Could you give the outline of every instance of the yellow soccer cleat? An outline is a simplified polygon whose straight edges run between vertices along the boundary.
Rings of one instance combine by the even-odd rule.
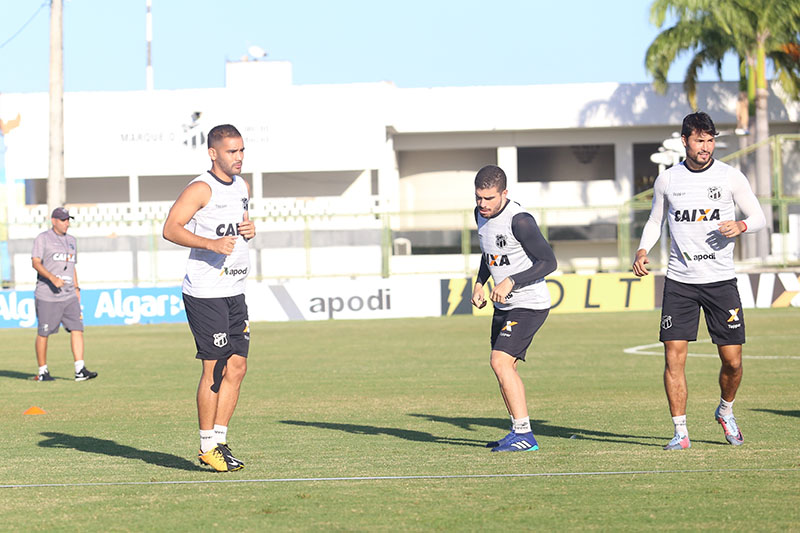
[[[201,451],[198,455],[198,459],[201,464],[210,466],[219,472],[227,472],[239,470],[245,467],[243,463],[234,458],[225,444],[221,443],[204,453]]]

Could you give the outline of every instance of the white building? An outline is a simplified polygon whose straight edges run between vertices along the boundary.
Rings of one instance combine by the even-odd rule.
[[[473,203],[472,181],[478,167],[498,163],[509,175],[509,197],[534,210],[546,230],[563,265],[576,256],[616,256],[616,209],[636,193],[649,188],[658,170],[650,157],[690,111],[681,87],[673,85],[663,97],[648,84],[592,84],[402,89],[388,82],[333,85],[292,85],[290,63],[266,61],[228,63],[225,88],[213,89],[66,93],[64,99],[66,199],[78,215],[73,231],[92,253],[133,253],[119,262],[118,277],[106,281],[172,280],[182,272],[167,255],[180,253],[157,237],[166,211],[188,181],[209,167],[204,135],[214,124],[233,123],[243,134],[246,148],[245,177],[252,183],[254,215],[268,218],[255,248],[261,277],[299,275],[343,275],[466,270],[461,253]],[[45,200],[48,165],[48,94],[29,94],[0,94],[0,119],[20,118],[19,125],[4,136],[9,249],[14,259],[15,281],[28,280],[30,239],[49,223]],[[733,83],[702,83],[698,91],[699,106],[714,118],[719,130],[734,129],[737,84]],[[800,104],[786,104],[770,94],[770,133],[799,133]],[[432,257],[384,257],[388,238]],[[726,148],[718,147],[718,157],[739,148],[732,136]],[[286,272],[273,258],[293,266]]]

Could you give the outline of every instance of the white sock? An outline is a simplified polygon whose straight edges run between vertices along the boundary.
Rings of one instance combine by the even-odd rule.
[[[214,435],[215,443],[227,443],[227,426],[224,426],[215,424],[213,429]]]
[[[735,400],[728,402],[721,398],[720,397],[719,412],[720,416],[728,416],[732,414],[732,407]]]
[[[46,373],[44,372],[48,372],[48,368],[47,364],[44,365],[39,367],[39,368],[38,374],[40,375]]]
[[[672,421],[673,421],[675,429],[675,435],[688,436],[688,431],[687,426],[686,415],[672,417]]]
[[[527,433],[532,431],[531,428],[529,417],[526,417],[518,419],[512,419],[512,424],[514,433],[520,434],[521,433]]]
[[[75,372],[78,373],[85,367],[84,360],[79,360],[74,362],[75,368]]]
[[[215,437],[215,432],[212,428],[211,430],[200,430],[200,447],[202,454],[210,450],[216,446]]]

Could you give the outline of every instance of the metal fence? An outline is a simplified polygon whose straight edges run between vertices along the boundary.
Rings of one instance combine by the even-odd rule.
[[[257,222],[258,234],[251,243],[252,279],[281,279],[327,277],[397,276],[417,274],[473,276],[480,262],[473,208],[431,211],[397,211],[384,208],[377,196],[355,202],[333,197],[308,199],[264,199],[252,201],[251,218]],[[76,218],[69,232],[78,238],[82,284],[129,286],[179,283],[183,275],[187,251],[161,239],[161,227],[172,202],[152,202],[135,204],[70,205]],[[626,271],[651,208],[652,192],[648,190],[621,206],[555,207],[535,207],[529,208],[556,252],[561,272]],[[800,135],[777,135],[768,140],[771,156],[773,196],[759,199],[774,208],[769,253],[766,257],[749,256],[746,239],[737,248],[738,260],[745,266],[789,266],[800,262]],[[30,286],[36,280],[29,258],[34,236],[51,226],[46,206],[33,206],[5,212],[0,225],[0,243],[7,249],[0,257],[0,269],[5,287]],[[722,159],[751,175],[756,145]],[[669,240],[662,237],[660,246],[650,254],[654,269],[665,268]]]

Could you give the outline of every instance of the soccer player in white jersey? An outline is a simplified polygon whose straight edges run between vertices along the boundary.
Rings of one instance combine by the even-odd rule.
[[[250,338],[248,313],[244,294],[245,280],[250,268],[247,241],[255,236],[255,227],[248,214],[250,192],[248,184],[240,175],[244,153],[243,138],[232,124],[213,127],[208,134],[208,151],[212,164],[211,170],[199,176],[187,185],[171,208],[163,228],[163,238],[191,249],[182,289],[188,322],[197,348],[197,358],[202,361],[202,372],[197,392],[197,405],[200,434],[199,462],[220,471],[240,470],[245,464],[233,456],[227,443],[227,428],[237,403],[241,384],[246,372]]]
[[[665,348],[664,384],[674,427],[674,437],[663,449],[678,450],[691,447],[686,421],[687,389],[685,370],[689,342],[696,340],[700,307],[704,312],[707,328],[712,341],[716,345],[721,362],[719,381],[721,397],[713,417],[721,424],[726,440],[733,445],[742,445],[743,437],[731,409],[742,378],[742,345],[745,341],[745,322],[735,276],[733,257],[735,238],[742,233],[758,231],[766,226],[764,214],[744,175],[736,169],[713,158],[716,130],[712,120],[705,112],[688,114],[683,120],[681,138],[686,150],[685,161],[666,170],[655,180],[652,210],[644,228],[632,270],[639,278],[648,274],[648,252],[660,237],[663,218],[667,216],[672,241],[663,294],[660,338]],[[736,221],[736,206],[746,218]]]
[[[474,306],[481,308],[486,305],[484,287],[490,275],[495,280],[490,296],[494,306],[490,340],[491,348],[490,364],[494,372],[511,421],[511,432],[501,439],[487,444],[495,452],[533,451],[539,448],[532,431],[528,411],[524,385],[517,371],[518,361],[523,361],[534,336],[547,318],[551,304],[550,296],[544,277],[554,271],[557,265],[552,249],[543,236],[534,218],[517,203],[507,199],[507,177],[500,167],[487,165],[478,172],[475,179],[476,219],[482,258],[471,301]]]

